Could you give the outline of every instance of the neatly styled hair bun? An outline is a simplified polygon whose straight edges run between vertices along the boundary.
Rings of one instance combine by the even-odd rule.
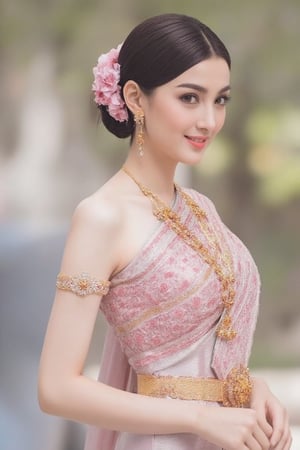
[[[109,113],[106,106],[100,104],[98,107],[100,111],[103,124],[109,131],[119,138],[126,138],[132,136],[135,128],[135,124],[132,113],[128,109],[128,120],[121,122],[113,118]]]

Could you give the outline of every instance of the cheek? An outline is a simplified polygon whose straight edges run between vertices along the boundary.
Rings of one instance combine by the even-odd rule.
[[[184,119],[181,109],[177,105],[172,102],[167,103],[156,106],[148,117],[148,121],[147,129],[148,133],[152,135],[159,135],[161,136],[170,132],[182,131],[183,127]]]
[[[216,133],[218,133],[222,128],[224,124],[226,116],[226,112],[225,108],[219,112],[217,116],[216,125]]]

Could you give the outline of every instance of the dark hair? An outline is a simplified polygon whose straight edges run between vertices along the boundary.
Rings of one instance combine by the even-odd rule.
[[[120,67],[120,78],[121,94],[125,83],[129,80],[135,81],[146,94],[151,94],[153,89],[170,81],[196,64],[213,56],[217,56],[223,58],[231,68],[231,60],[228,51],[223,43],[211,29],[196,19],[185,15],[175,14],[164,14],[147,19],[134,28],[123,43],[118,60]],[[133,135],[135,127],[132,113],[128,110],[129,120],[122,122],[117,121],[109,115],[105,105],[98,108],[101,110],[102,120],[107,129],[118,137],[123,138]]]

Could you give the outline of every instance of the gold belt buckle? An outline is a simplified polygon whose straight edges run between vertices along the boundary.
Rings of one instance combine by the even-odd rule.
[[[250,378],[249,369],[243,366],[239,366],[231,370],[224,382],[223,391],[223,405],[226,406],[241,408],[239,407],[249,407],[250,405],[252,389],[252,383]]]

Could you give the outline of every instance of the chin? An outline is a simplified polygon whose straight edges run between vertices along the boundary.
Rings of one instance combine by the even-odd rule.
[[[195,154],[189,157],[183,158],[180,162],[187,165],[192,166],[194,166],[200,163],[201,163],[202,160],[204,156],[205,151],[201,151],[201,154]]]

